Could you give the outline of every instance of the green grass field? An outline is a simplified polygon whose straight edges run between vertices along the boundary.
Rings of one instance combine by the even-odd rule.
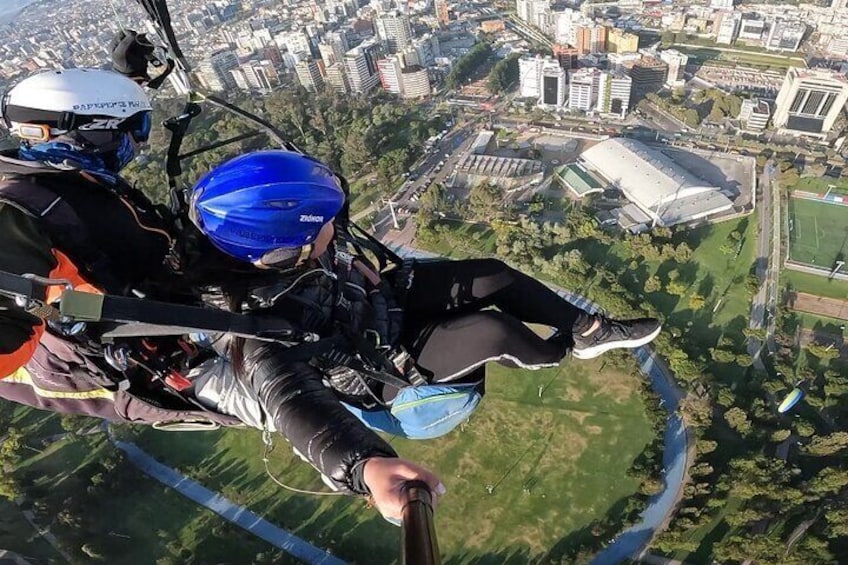
[[[836,279],[829,279],[824,276],[814,275],[786,269],[781,274],[781,285],[788,285],[794,290],[811,294],[833,298],[842,299],[848,299],[848,282]]]
[[[393,441],[401,455],[426,464],[438,472],[449,490],[439,509],[437,527],[441,549],[451,563],[525,563],[549,555],[555,558],[587,534],[586,529],[593,520],[602,519],[609,513],[619,519],[625,500],[636,492],[639,483],[625,473],[653,436],[638,389],[641,377],[608,366],[601,370],[601,361],[567,361],[559,368],[531,372],[492,367],[483,405],[464,427],[443,438],[425,442]],[[219,432],[172,434],[146,430],[139,443],[162,461],[175,466],[277,524],[322,547],[330,547],[340,557],[358,563],[391,563],[397,556],[399,531],[368,510],[360,500],[294,495],[276,486],[265,476],[260,457],[262,446],[258,431],[228,430]],[[313,470],[295,457],[279,437],[270,465],[283,481],[297,487],[325,490]],[[201,538],[198,532],[183,531],[180,536]],[[486,485],[496,485],[492,494],[487,494]],[[538,396],[539,386],[545,387],[541,400]]]
[[[837,259],[845,260],[844,254],[848,248],[848,207],[824,202],[793,197],[789,201],[790,226],[789,237],[789,258],[803,264],[814,265],[828,269],[832,268]]]
[[[834,193],[848,194],[848,178],[841,178],[837,179],[813,177],[803,177],[793,184],[792,189],[825,194],[830,188]]]

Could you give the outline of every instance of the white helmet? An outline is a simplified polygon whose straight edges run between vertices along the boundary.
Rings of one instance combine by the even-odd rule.
[[[126,77],[111,71],[96,69],[68,69],[40,73],[24,79],[7,91],[2,100],[2,117],[11,133],[29,141],[46,141],[56,136],[72,132],[119,131],[132,133],[137,142],[146,141],[150,131],[151,104],[142,87]]]

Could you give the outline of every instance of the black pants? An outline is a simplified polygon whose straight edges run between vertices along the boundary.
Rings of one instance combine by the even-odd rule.
[[[571,304],[538,281],[497,260],[481,259],[458,261],[437,260],[416,262],[411,286],[406,297],[402,343],[413,356],[422,372],[434,381],[449,381],[462,378],[490,360],[510,366],[539,368],[558,364],[573,344],[572,333],[586,331],[594,320],[589,314]],[[526,326],[524,322],[548,325],[561,331],[561,339],[544,340]]]

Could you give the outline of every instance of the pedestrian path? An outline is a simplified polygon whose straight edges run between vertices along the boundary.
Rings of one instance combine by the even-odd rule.
[[[179,492],[183,495],[260,538],[309,564],[320,565],[346,565],[343,561],[287,531],[278,527],[245,508],[232,502],[180,473],[174,469],[161,463],[134,444],[112,439],[110,435],[113,444],[124,452],[132,463],[143,472]]]

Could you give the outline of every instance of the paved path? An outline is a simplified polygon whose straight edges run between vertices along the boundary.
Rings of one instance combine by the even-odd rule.
[[[61,547],[56,536],[49,531],[49,527],[45,528],[40,527],[35,521],[35,517],[33,511],[21,509],[21,511],[24,517],[34,530],[58,552],[66,562],[73,563],[74,559]],[[23,500],[19,498],[14,502],[20,507],[23,501]]]
[[[179,492],[183,495],[278,548],[308,563],[318,565],[344,565],[345,562],[314,546],[291,533],[278,527],[258,516],[244,507],[237,505],[158,461],[134,444],[110,438],[113,444],[126,453],[129,460],[143,472]]]

